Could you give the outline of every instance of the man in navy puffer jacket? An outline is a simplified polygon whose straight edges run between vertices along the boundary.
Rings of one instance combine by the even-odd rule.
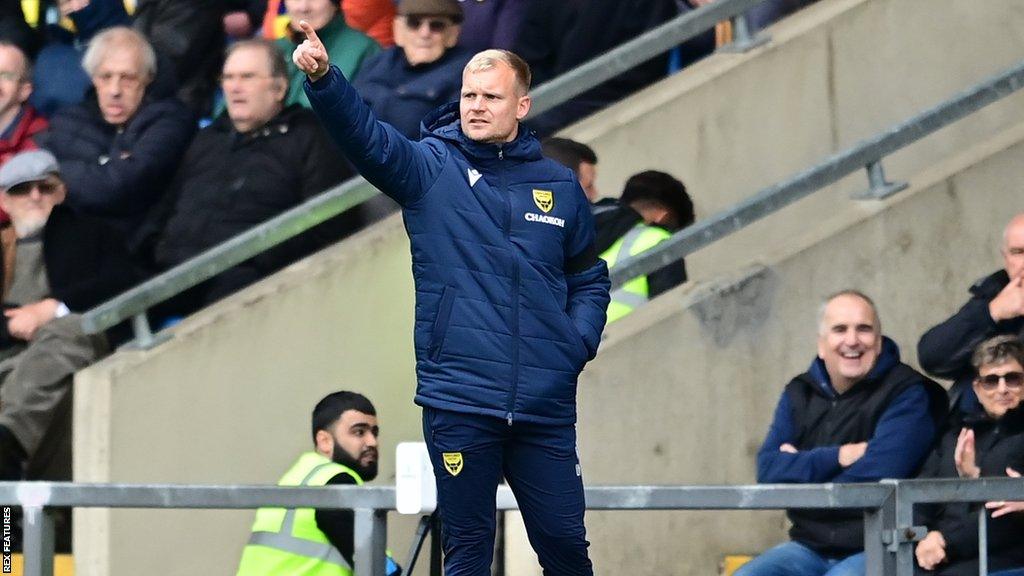
[[[441,107],[424,120],[422,141],[412,142],[376,118],[336,68],[331,67],[313,28],[301,23],[308,39],[296,49],[292,59],[309,77],[305,88],[314,110],[363,176],[401,204],[411,246],[416,292],[415,346],[418,382],[416,402],[423,407],[424,433],[437,479],[439,506],[444,528],[445,572],[448,576],[488,574],[493,553],[495,490],[503,474],[516,496],[530,537],[546,574],[592,575],[583,522],[583,486],[575,449],[576,381],[585,363],[596,354],[610,296],[607,266],[597,258],[589,204],[572,171],[542,157],[538,140],[518,124],[530,109],[528,65],[510,52],[491,50],[475,55],[465,67],[460,102]]]

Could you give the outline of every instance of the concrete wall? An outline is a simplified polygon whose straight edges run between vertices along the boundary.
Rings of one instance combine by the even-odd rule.
[[[75,476],[78,481],[153,483],[274,484],[301,451],[311,448],[310,414],[316,401],[331,391],[347,388],[363,392],[376,404],[382,428],[382,463],[378,483],[393,484],[395,442],[420,438],[419,413],[411,403],[415,382],[412,354],[412,286],[407,243],[398,218],[394,218],[340,246],[302,262],[174,328],[174,339],[149,352],[121,352],[76,376],[75,417]],[[75,529],[77,573],[85,575],[181,575],[233,573],[252,519],[252,512],[77,511]],[[411,520],[394,523],[392,545],[398,557],[404,557],[414,526]]]
[[[844,196],[853,179],[689,259],[693,277],[716,280],[677,289],[609,329],[601,355],[585,372],[581,386],[581,451],[587,483],[741,483],[752,481],[752,459],[783,381],[810,362],[814,302],[824,293],[853,284],[880,296],[883,321],[913,360],[912,345],[922,330],[956,308],[968,283],[997,265],[993,246],[1008,213],[993,206],[1019,206],[1021,131],[991,136],[1009,118],[1024,118],[1019,96],[902,154],[891,164],[904,174],[918,173],[912,191],[887,202],[850,203]],[[75,406],[75,473],[79,482],[272,483],[308,443],[308,413],[319,396],[341,387],[365,391],[378,405],[384,431],[381,484],[393,481],[393,445],[420,437],[418,411],[413,407],[412,293],[407,242],[397,218],[297,265],[175,327],[173,340],[150,352],[121,352],[77,376]],[[627,174],[653,166],[681,175],[694,191],[700,213],[707,214],[825,155],[1005,66],[1022,53],[1022,15],[1007,1],[969,3],[938,0],[826,0],[777,28],[774,43],[751,55],[719,56],[570,131],[599,147],[604,190],[616,189]],[[83,575],[231,573],[247,535],[251,512],[78,511],[75,528],[76,568]],[[595,562],[601,573],[658,574],[710,574],[721,553],[759,551],[782,536],[780,514],[594,513],[588,517]],[[413,520],[393,517],[389,545],[403,558],[412,533]],[[509,547],[510,575],[532,574],[532,553],[513,542]],[[921,168],[961,149],[965,152],[924,174]]]
[[[958,0],[823,0],[769,29],[773,41],[747,54],[716,54],[693,67],[563,131],[564,135],[591,144],[600,156],[598,184],[603,195],[618,196],[627,177],[645,169],[659,169],[675,175],[686,183],[700,217],[710,215],[827,157],[939,103],[958,92],[1016,63],[1024,52],[1024,13],[1016,0],[994,0],[981,3]],[[946,129],[885,162],[890,176],[905,178],[933,162],[983,139],[1024,118],[1024,94],[1015,95]],[[805,217],[818,218],[836,196],[825,195],[803,208]],[[713,261],[695,260],[694,277],[709,278],[722,271]],[[843,185],[844,192],[866,187],[866,177],[860,174]],[[757,237],[772,236],[772,229],[763,229]]]
[[[815,229],[820,238],[810,243],[794,243],[783,256],[737,272],[712,283],[683,286],[608,328],[598,360],[587,367],[580,388],[580,447],[586,483],[714,484],[754,483],[754,459],[782,387],[794,375],[806,369],[814,355],[817,304],[826,294],[853,286],[877,298],[884,331],[901,346],[904,361],[916,366],[916,340],[927,328],[952,314],[965,301],[969,284],[1001,266],[998,249],[1002,227],[1015,212],[1024,210],[1019,184],[1024,176],[1024,126],[1020,126],[917,177],[909,191],[887,202],[872,202],[862,213],[845,209],[846,222]],[[709,574],[725,553],[753,553],[784,537],[780,513],[628,513],[589,513],[588,524],[594,562],[605,573],[658,574]]]

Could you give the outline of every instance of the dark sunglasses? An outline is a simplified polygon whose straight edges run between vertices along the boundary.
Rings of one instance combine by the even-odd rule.
[[[447,30],[450,25],[448,21],[440,19],[434,19],[421,17],[421,16],[410,15],[405,17],[406,25],[413,30],[418,30],[424,22],[426,22],[431,33],[441,33]]]
[[[984,390],[991,390],[997,388],[1001,380],[1005,381],[1007,388],[1021,388],[1024,383],[1024,372],[1018,372],[1009,372],[1003,375],[991,374],[984,376],[978,376],[977,381]]]
[[[22,183],[11,187],[7,190],[7,194],[11,196],[24,196],[30,194],[34,188],[38,188],[40,194],[47,195],[56,192],[59,187],[58,183],[46,180],[42,181],[31,181]]]

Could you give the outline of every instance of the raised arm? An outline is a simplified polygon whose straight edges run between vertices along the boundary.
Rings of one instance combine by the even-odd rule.
[[[299,23],[307,38],[293,52],[293,63],[308,76],[304,88],[314,111],[320,118],[328,132],[364,177],[403,206],[409,206],[422,197],[439,176],[447,150],[439,141],[412,142],[388,124],[379,121],[337,67],[331,66],[327,52],[316,33],[306,21]]]

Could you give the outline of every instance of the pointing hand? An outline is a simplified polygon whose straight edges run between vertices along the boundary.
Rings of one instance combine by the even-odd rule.
[[[313,82],[323,77],[329,69],[329,59],[326,49],[313,28],[309,23],[303,20],[298,23],[300,27],[307,37],[294,51],[292,57],[293,61],[298,68],[308,76],[310,81]]]

